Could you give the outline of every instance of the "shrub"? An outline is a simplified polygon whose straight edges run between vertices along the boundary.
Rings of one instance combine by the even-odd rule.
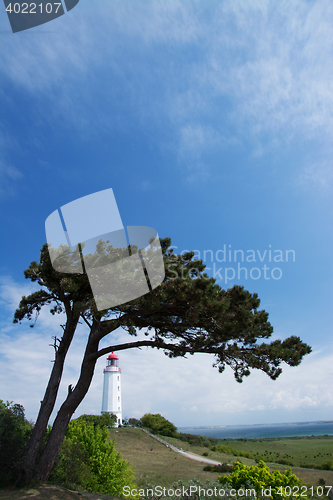
[[[321,464],[320,469],[323,470],[333,471],[333,461],[331,460],[327,460],[327,461]]]
[[[314,463],[300,463],[300,467],[303,468],[315,469],[319,469],[320,467],[320,466]]]
[[[218,440],[214,438],[209,438],[202,436],[193,434],[185,433],[177,433],[177,438],[180,440],[196,446],[200,446],[211,447],[213,442],[214,443],[218,443]]]
[[[141,423],[140,422],[138,419],[134,418],[129,418],[128,423],[130,425],[137,426]]]
[[[25,418],[23,405],[13,403],[8,401],[5,403],[0,399],[0,484],[5,485],[14,482],[15,472],[26,444],[31,434],[32,426]]]
[[[202,453],[203,456],[208,457],[209,455],[210,454],[206,451]]]
[[[249,452],[245,451],[241,451],[225,445],[216,445],[212,447],[212,451],[224,453],[229,455],[245,457],[245,458],[254,459],[253,455]]]
[[[96,427],[102,427],[106,426],[106,427],[110,428],[114,427],[117,421],[117,417],[114,414],[106,412],[101,415],[92,415],[84,414],[77,418],[78,421],[83,421],[89,424],[93,424],[95,428]]]
[[[284,459],[279,459],[275,462],[282,465],[286,465],[293,466],[293,463],[291,461]]]
[[[152,432],[166,436],[173,437],[177,437],[177,428],[170,422],[159,414],[146,414],[141,418],[141,422],[144,427],[148,427]]]
[[[277,470],[270,472],[266,464],[261,460],[257,466],[247,466],[241,462],[237,461],[234,465],[234,471],[228,476],[219,477],[219,481],[224,485],[229,483],[231,486],[237,490],[248,484],[252,484],[258,497],[263,496],[263,490],[270,489],[270,497],[274,500],[280,500],[284,498],[290,498],[285,495],[285,487],[290,485],[291,489],[295,486],[301,486],[301,482],[296,475],[292,473],[290,469],[281,474],[281,472]]]
[[[187,434],[188,438],[187,439],[183,439],[183,441],[186,441],[193,446],[204,446],[203,443],[203,438],[202,436],[198,436],[195,434]]]
[[[194,479],[186,482],[181,480],[178,481],[169,488],[166,487],[162,497],[160,492],[156,490],[154,485],[148,484],[143,488],[139,490],[141,500],[199,500],[216,499],[221,500],[221,496],[225,500],[244,500],[244,497],[240,497],[230,494],[229,488],[223,488],[223,493],[219,494],[222,485],[218,482],[206,480],[205,482]]]
[[[109,494],[116,496],[122,496],[124,486],[129,485],[134,488],[135,484],[132,470],[130,469],[129,465],[114,448],[114,441],[108,442],[108,428],[105,426],[94,425],[81,418],[79,418],[70,422],[52,478],[66,485],[81,485],[85,490]]]
[[[215,472],[227,472],[231,473],[233,471],[233,467],[232,465],[221,463],[223,464],[213,465],[208,465],[203,468],[204,471]]]

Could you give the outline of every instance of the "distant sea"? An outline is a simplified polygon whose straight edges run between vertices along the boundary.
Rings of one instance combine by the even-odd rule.
[[[236,439],[245,438],[249,439],[258,438],[281,437],[306,436],[333,435],[333,421],[320,421],[316,422],[304,422],[272,424],[245,425],[241,426],[220,426],[188,428],[178,428],[178,432],[201,435],[203,436],[221,439]]]

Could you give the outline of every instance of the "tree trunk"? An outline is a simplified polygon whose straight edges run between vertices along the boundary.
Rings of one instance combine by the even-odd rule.
[[[16,485],[28,481],[33,477],[36,463],[47,427],[49,419],[54,407],[61,379],[63,371],[64,362],[78,323],[79,316],[70,318],[67,322],[62,339],[57,350],[53,367],[41,406],[39,412],[37,420],[33,429],[32,434],[27,444],[22,457],[22,461],[17,473]]]
[[[92,328],[89,338],[84,357],[82,363],[80,377],[76,386],[72,392],[70,392],[61,407],[54,422],[47,444],[39,461],[37,468],[37,478],[43,482],[48,480],[57,457],[60,451],[67,428],[67,427],[74,412],[84,398],[90,386],[92,380],[97,359],[87,360],[88,356],[98,351],[99,339],[96,338]]]

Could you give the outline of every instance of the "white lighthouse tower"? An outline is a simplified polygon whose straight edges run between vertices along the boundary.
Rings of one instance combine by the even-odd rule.
[[[113,351],[107,358],[107,365],[104,371],[103,396],[102,401],[102,414],[107,412],[115,414],[117,417],[116,427],[122,424],[122,413],[121,390],[121,370],[119,367],[119,359]]]

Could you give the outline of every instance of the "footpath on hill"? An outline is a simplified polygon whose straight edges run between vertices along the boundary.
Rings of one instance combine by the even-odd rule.
[[[187,452],[172,445],[163,439],[151,433],[148,430],[141,428],[140,429],[148,434],[148,435],[157,440],[166,446],[174,451],[183,455],[190,459],[209,464],[213,465],[217,465],[221,464],[221,463],[195,454],[191,452]]]

